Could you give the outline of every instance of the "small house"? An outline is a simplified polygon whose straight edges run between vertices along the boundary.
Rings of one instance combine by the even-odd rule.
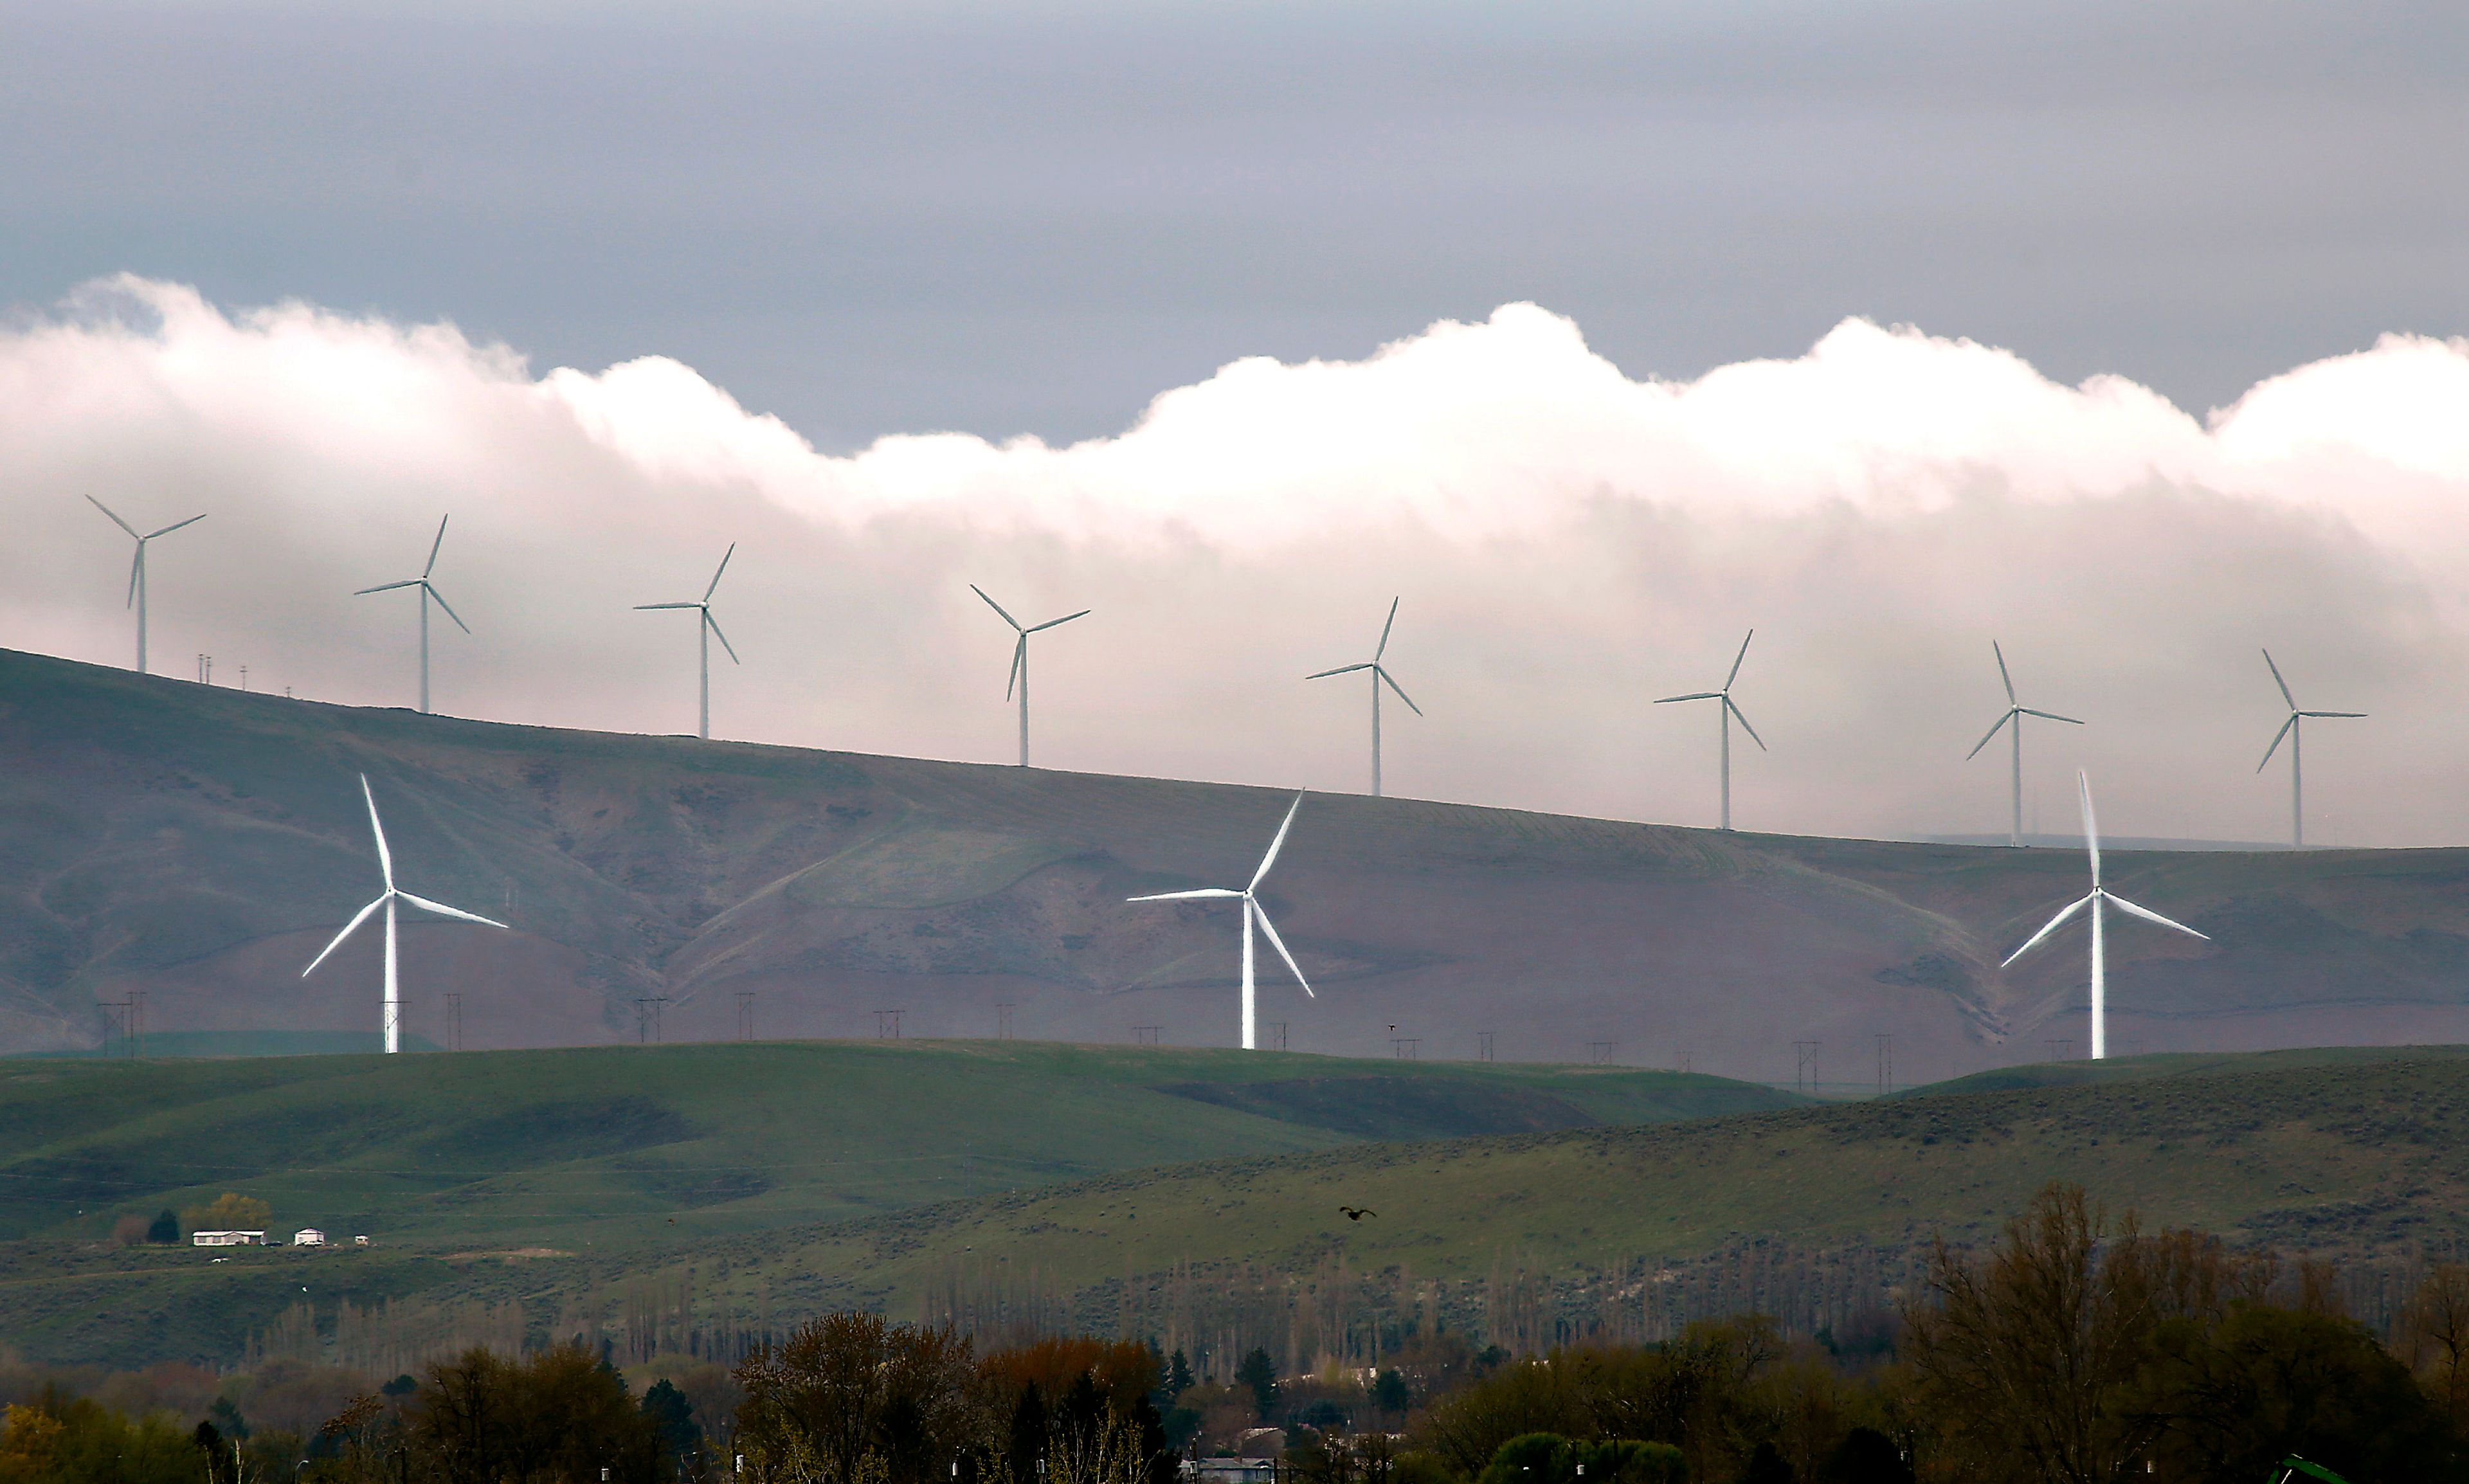
[[[239,1230],[201,1230],[192,1233],[193,1245],[203,1247],[249,1245],[264,1245],[265,1234],[263,1230],[248,1231]]]
[[[306,1228],[296,1231],[291,1241],[292,1245],[301,1247],[312,1246],[322,1246],[327,1244],[327,1238],[321,1230],[312,1228]]]

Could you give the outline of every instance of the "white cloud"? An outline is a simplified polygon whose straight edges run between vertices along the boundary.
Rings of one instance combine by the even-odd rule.
[[[0,336],[0,449],[12,538],[0,551],[0,642],[125,663],[125,541],[77,497],[88,492],[157,524],[205,507],[214,519],[166,542],[154,566],[158,671],[213,651],[217,678],[351,703],[403,703],[412,684],[408,604],[350,591],[415,571],[438,514],[456,516],[438,581],[477,632],[436,638],[440,708],[507,720],[662,730],[692,726],[689,626],[628,605],[693,595],[727,544],[741,543],[719,610],[748,664],[714,676],[715,726],[735,737],[1000,760],[1009,752],[1002,682],[1009,637],[966,591],[971,580],[1038,616],[1092,605],[1094,618],[1038,641],[1039,760],[1059,766],[1360,787],[1365,726],[1352,682],[1302,683],[1304,672],[1363,657],[1393,592],[1406,594],[1392,658],[1429,716],[1389,728],[1395,792],[1694,823],[1711,816],[1711,718],[1646,703],[1718,679],[1744,627],[1761,628],[1739,694],[1775,752],[1738,760],[1736,811],[1743,826],[1876,833],[1994,828],[2002,814],[2001,771],[1960,760],[1998,705],[1987,640],[2004,638],[2028,700],[2096,723],[2033,738],[2027,759],[2055,828],[2070,767],[2091,765],[2119,831],[2273,837],[2286,784],[2250,772],[2278,717],[2256,648],[2271,643],[2309,703],[2376,713],[2310,740],[2317,837],[2389,845],[2462,838],[2464,615],[2452,576],[2469,555],[2469,344],[2400,337],[2270,380],[2206,423],[2114,377],[2065,387],[1997,348],[1846,320],[1801,358],[1728,365],[1692,382],[1637,381],[1588,349],[1577,325],[1527,304],[1431,329],[1358,362],[1243,360],[1164,395],[1123,434],[1061,448],[933,432],[830,457],[668,359],[537,376],[508,348],[297,305],[229,313],[176,286],[121,278]]]

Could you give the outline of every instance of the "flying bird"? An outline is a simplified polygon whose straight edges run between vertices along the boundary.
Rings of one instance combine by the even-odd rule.
[[[1358,1221],[1366,1217],[1376,1216],[1376,1212],[1364,1208],[1358,1208],[1342,1205],[1339,1209],[1350,1220]]]

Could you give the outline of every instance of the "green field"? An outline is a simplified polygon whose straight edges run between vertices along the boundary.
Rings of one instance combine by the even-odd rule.
[[[748,1332],[836,1306],[979,1324],[987,1313],[1141,1333],[1270,1333],[1306,1320],[1373,1333],[1419,1310],[1498,1328],[1508,1291],[1544,1323],[1637,1310],[1641,1283],[1719,1278],[1695,1301],[1811,1313],[1879,1302],[1928,1240],[1980,1241],[2049,1179],[2080,1182],[2109,1206],[2256,1243],[2389,1265],[2469,1241],[2469,1048],[2061,1062],[2002,1075],[2042,1084],[1802,1106],[1763,1087],[1614,1069],[1445,1065],[1170,1050],[912,1041],[148,1064],[16,1061],[0,1070],[10,1240],[0,1251],[0,1341],[37,1357],[133,1364],[169,1356],[228,1359],[290,1307],[307,1304],[334,1348],[341,1304],[441,1314],[516,1303],[534,1340],[651,1323]],[[278,1230],[312,1221],[338,1236],[371,1228],[371,1249],[327,1253],[120,1248],[97,1239],[113,1218],[225,1189],[273,1201]]]
[[[855,1218],[926,1202],[1039,1187],[1111,1171],[1229,1156],[1298,1153],[1369,1140],[1413,1140],[1695,1117],[1791,1105],[1792,1095],[1714,1078],[1616,1068],[1488,1066],[1171,1048],[1089,1048],[1019,1041],[707,1044],[398,1056],[359,1055],[154,1061],[25,1058],[0,1064],[0,1239],[102,1239],[118,1217],[201,1203],[229,1189],[268,1200],[276,1225],[381,1236],[391,1244],[621,1245],[631,1241]]]

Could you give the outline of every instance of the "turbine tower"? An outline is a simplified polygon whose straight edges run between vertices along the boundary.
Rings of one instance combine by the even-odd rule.
[[[1372,710],[1372,797],[1382,797],[1381,730],[1381,687],[1384,684],[1419,717],[1423,714],[1380,662],[1394,627],[1399,597],[1393,597],[1393,602],[1373,660],[1308,675],[1306,679],[1317,679],[1362,671],[1370,671]]]
[[[385,911],[382,1027],[383,1050],[388,1055],[399,1052],[400,1012],[396,904],[398,900],[436,915],[504,929],[506,924],[438,903],[399,889],[394,883],[390,854],[365,774],[359,776],[369,812],[383,885],[381,894],[359,911],[323,951],[302,971],[304,980],[381,907]]]
[[[1213,888],[1132,897],[1129,902],[1171,901],[1204,899],[1240,899],[1243,920],[1241,991],[1241,1050],[1257,1050],[1257,999],[1253,927],[1257,923],[1308,996],[1317,997],[1256,897],[1257,890],[1272,869],[1303,800],[1304,793],[1299,792],[1249,884],[1243,890]]]
[[[2357,713],[2300,709],[2267,649],[2263,652],[2273,680],[2289,707],[2289,715],[2255,771],[2260,774],[2285,737],[2290,742],[2292,754],[2292,794],[2293,849],[2301,849],[2303,845],[2302,780],[2302,720],[2308,718],[2363,719],[2367,713]]]
[[[430,708],[430,675],[428,605],[431,600],[468,635],[472,633],[434,587],[430,580],[450,517],[443,517],[427,561],[418,577],[356,591],[355,596],[416,587],[420,591],[419,626],[420,659],[419,711],[426,714]]]
[[[699,614],[699,737],[709,739],[709,678],[708,646],[711,638],[718,637],[733,663],[742,663],[711,613],[711,600],[734,549],[733,543],[726,552],[703,598],[699,600],[635,605],[635,611],[671,610],[696,610]]]
[[[1999,646],[1993,639],[1993,649],[2010,705],[2008,709],[1966,757],[1966,762],[1976,756],[2002,729],[2011,727],[2012,759],[2012,779],[2010,846],[2020,847],[2022,806],[2020,754],[2021,718],[2026,715],[2081,726],[2085,724],[2078,719],[2020,707]]]
[[[148,633],[147,548],[149,543],[205,518],[203,513],[142,535],[92,495],[84,497],[132,539],[135,544],[128,594],[125,606],[133,607],[136,616],[136,667],[141,674],[149,674]]]
[[[1754,632],[1750,629],[1722,687],[1717,691],[1693,693],[1658,699],[1655,705],[1713,699],[1718,701],[1720,748],[1720,829],[1731,830],[1729,722],[1737,717],[1744,730],[1763,752],[1767,749],[1745,717],[1728,694],[1742,667]]]
[[[2104,905],[2112,905],[2122,912],[2207,941],[2207,936],[2106,891],[2101,884],[2101,866],[2096,823],[2087,776],[2079,771],[2083,824],[2088,857],[2091,888],[2088,893],[2065,907],[2000,964],[2002,968],[2013,963],[2087,906],[2090,908],[2090,1056],[2102,1060],[2106,1055],[2106,1022]]]
[[[1018,698],[1020,766],[1027,768],[1029,762],[1028,673],[1028,637],[1086,615],[1092,611],[1084,610],[1032,626],[1024,627],[979,587],[971,583],[971,589],[1015,631],[1016,638],[1005,700],[1010,701],[1016,689]]]

